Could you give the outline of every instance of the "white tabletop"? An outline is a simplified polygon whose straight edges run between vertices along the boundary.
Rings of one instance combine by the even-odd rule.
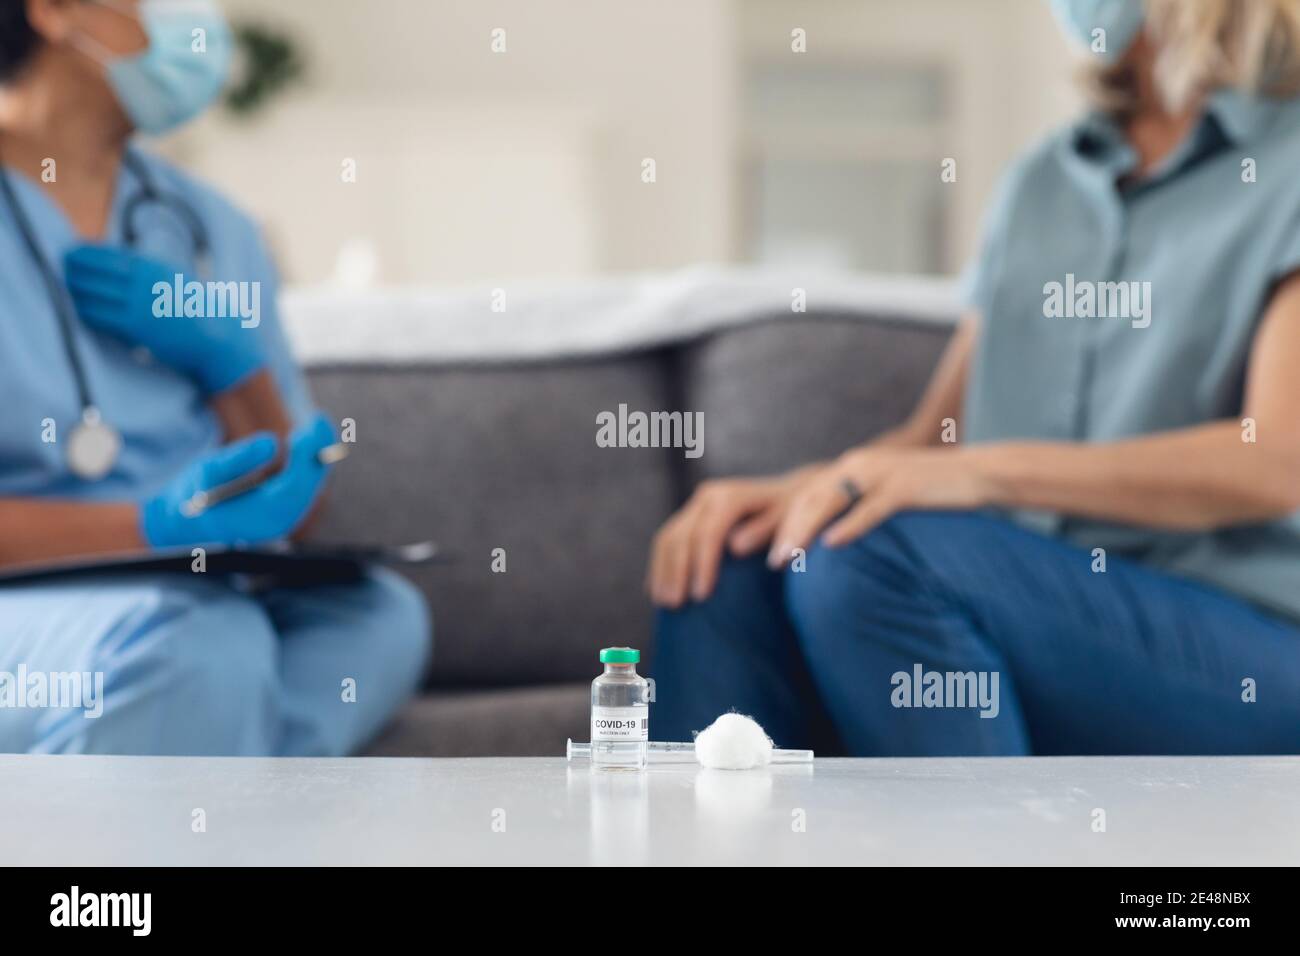
[[[1300,864],[1300,758],[1098,758],[818,760],[814,767],[785,766],[746,772],[710,771],[687,764],[655,766],[645,772],[595,772],[560,759],[242,759],[0,755],[0,861],[6,864],[82,865],[253,864],[816,863],[911,864]],[[1105,832],[1095,832],[1096,810],[1105,811]]]

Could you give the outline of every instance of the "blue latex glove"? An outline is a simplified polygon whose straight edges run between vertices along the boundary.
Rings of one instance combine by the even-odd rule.
[[[329,421],[319,414],[311,423],[291,435],[287,459],[282,470],[251,491],[211,507],[195,518],[182,514],[182,507],[196,492],[209,490],[267,466],[277,456],[278,442],[271,433],[259,433],[225,447],[192,465],[157,496],[141,506],[141,526],[145,538],[153,549],[204,544],[260,543],[286,537],[301,523],[320,493],[328,467],[317,460],[318,452],[335,441],[335,433]]]
[[[179,268],[114,246],[84,244],[73,248],[64,257],[65,280],[77,313],[87,325],[149,350],[161,361],[195,380],[207,394],[221,393],[265,365],[256,326],[244,327],[240,315],[196,317],[170,314],[163,318],[155,315],[155,284],[163,283],[170,303]]]

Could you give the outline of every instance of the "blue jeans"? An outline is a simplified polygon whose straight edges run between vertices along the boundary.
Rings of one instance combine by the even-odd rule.
[[[812,548],[803,571],[770,572],[759,559],[727,562],[711,599],[659,614],[654,669],[656,699],[651,720],[655,739],[687,739],[727,709],[751,714],[779,745],[861,755],[1204,754],[1300,752],[1300,631],[1225,593],[1111,555],[1104,573],[1094,572],[1091,552],[987,515],[909,511],[842,549]]]

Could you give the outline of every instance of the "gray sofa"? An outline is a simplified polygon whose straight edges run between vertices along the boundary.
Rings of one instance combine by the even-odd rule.
[[[566,737],[587,739],[588,690],[602,645],[641,647],[653,675],[652,614],[642,589],[647,544],[656,528],[703,478],[769,473],[833,454],[898,422],[915,401],[949,334],[949,325],[878,315],[810,314],[764,318],[672,346],[578,360],[491,364],[321,365],[309,371],[317,401],[336,416],[356,419],[359,451],[335,475],[331,504],[317,533],[318,539],[393,543],[432,536],[458,558],[454,563],[416,569],[410,576],[427,596],[435,620],[434,661],[424,689],[374,744],[369,752],[386,755],[559,755]],[[704,454],[688,460],[679,449],[600,448],[595,441],[597,413],[622,403],[633,409],[703,411]],[[506,571],[492,571],[492,551],[505,549]]]

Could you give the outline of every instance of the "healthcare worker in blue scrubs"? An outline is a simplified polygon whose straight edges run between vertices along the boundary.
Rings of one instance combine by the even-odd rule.
[[[755,716],[781,746],[841,749],[855,755],[1300,753],[1300,186],[1300,0],[1054,0],[1052,6],[1086,64],[1095,107],[1018,158],[1002,180],[966,290],[969,309],[913,415],[899,427],[831,460],[771,478],[740,477],[708,483],[664,526],[651,551],[650,590],[661,607],[655,663],[657,735],[684,740],[730,707]]]
[[[212,0],[0,0],[0,567],[154,549],[271,541],[296,535],[319,504],[327,470],[317,453],[337,440],[331,423],[315,411],[276,318],[276,275],[256,227],[224,198],[132,144],[133,133],[166,134],[215,103],[230,66],[231,30]],[[377,569],[356,586],[273,591],[253,597],[205,574],[92,578],[0,587],[0,751],[257,755],[348,754],[365,745],[417,686],[429,657],[429,620],[419,593],[396,575]],[[269,467],[278,470],[258,489],[193,516],[183,507],[193,493]],[[167,306],[178,275],[224,290],[191,315]],[[102,697],[95,701],[93,676],[77,701],[32,691],[72,672],[102,676]]]

